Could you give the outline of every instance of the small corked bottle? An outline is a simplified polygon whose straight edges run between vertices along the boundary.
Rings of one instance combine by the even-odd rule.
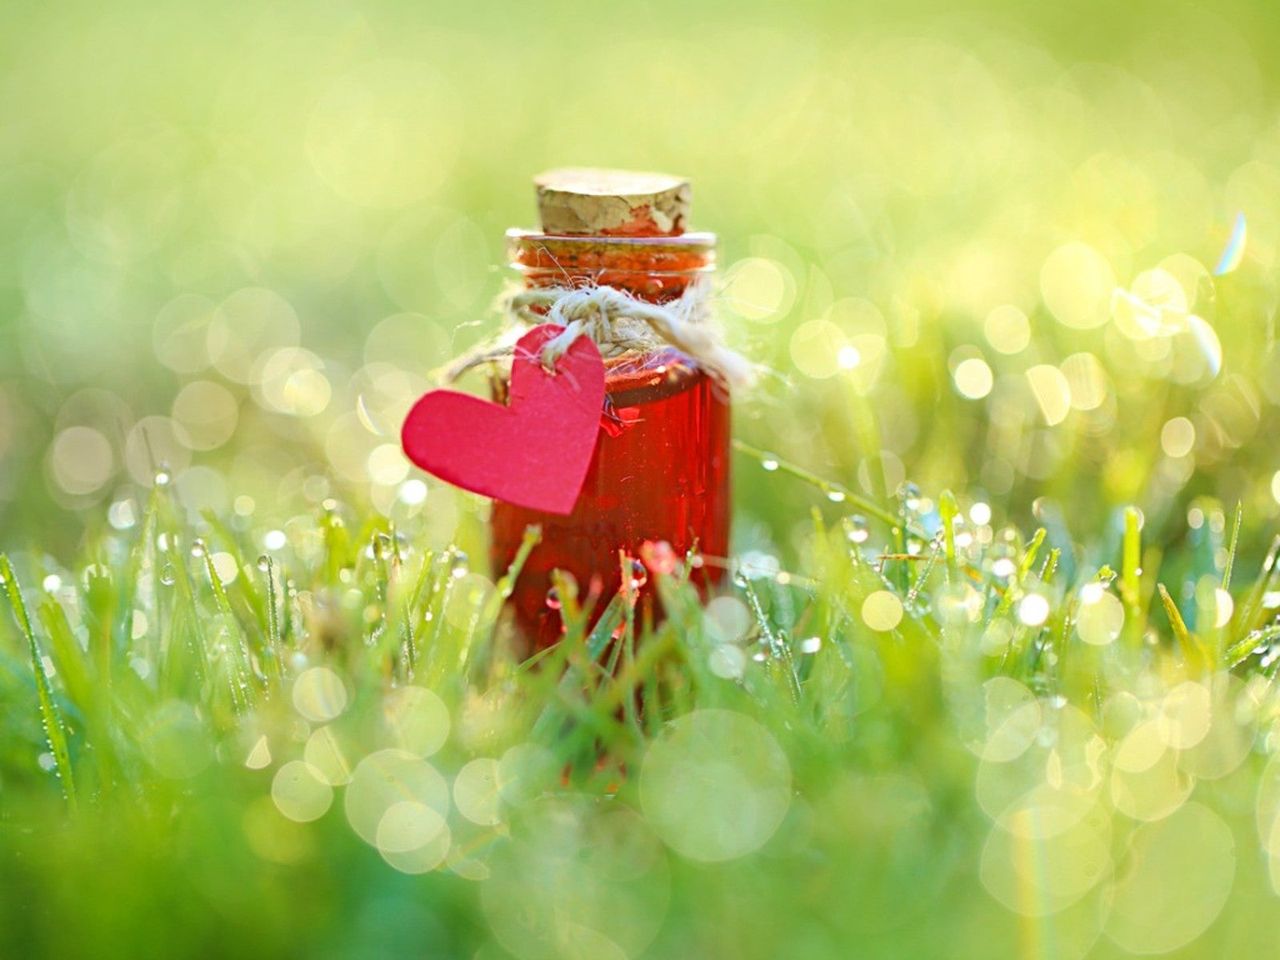
[[[681,337],[656,337],[641,323],[623,321],[596,338],[606,365],[606,397],[592,460],[574,510],[564,517],[496,501],[492,514],[492,568],[505,570],[515,557],[527,525],[541,525],[542,539],[522,570],[511,601],[519,633],[536,649],[556,642],[561,634],[560,603],[553,589],[552,572],[558,568],[574,576],[582,596],[597,593],[597,614],[622,586],[624,568],[643,608],[654,604],[640,556],[645,543],[667,543],[676,558],[694,549],[712,559],[728,553],[730,517],[729,399],[726,379],[671,343]],[[706,322],[706,290],[715,267],[715,235],[685,231],[692,193],[687,180],[666,175],[571,169],[550,172],[535,178],[542,229],[508,231],[509,260],[530,293],[558,294],[588,291],[670,308],[692,330]],[[716,581],[719,567],[709,563],[696,572],[700,584]]]

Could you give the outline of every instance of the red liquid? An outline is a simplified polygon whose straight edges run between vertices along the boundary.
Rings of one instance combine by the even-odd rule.
[[[496,577],[512,563],[527,525],[540,524],[543,538],[528,558],[511,601],[519,632],[536,650],[556,642],[561,636],[560,611],[546,602],[554,568],[573,574],[583,598],[598,588],[597,615],[622,585],[619,551],[637,558],[645,541],[668,541],[678,557],[693,549],[714,556],[727,555],[729,528],[729,405],[726,391],[674,350],[612,364],[606,384],[608,429],[601,429],[582,493],[571,516],[555,516],[496,501],[493,508],[491,560]],[[641,589],[640,604],[652,604],[651,585]],[[706,570],[709,580],[717,579],[716,571]]]

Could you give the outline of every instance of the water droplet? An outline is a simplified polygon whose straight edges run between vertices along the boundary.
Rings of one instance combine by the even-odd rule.
[[[553,587],[547,591],[545,599],[546,606],[552,610],[561,610],[562,604],[557,588]]]
[[[137,519],[136,506],[132,500],[123,500],[112,503],[108,510],[108,521],[114,530],[123,530],[129,529],[136,525]]]
[[[1026,625],[1036,627],[1043,625],[1050,615],[1050,605],[1047,599],[1039,594],[1031,593],[1024,596],[1018,604],[1017,611],[1018,618]]]
[[[172,476],[167,466],[162,465],[154,476],[154,485],[158,487],[167,487],[172,480]]]
[[[835,503],[840,503],[846,501],[846,493],[842,490],[831,488],[826,489],[826,495],[828,500]]]
[[[1000,557],[993,562],[991,568],[992,575],[999,579],[1006,580],[1012,577],[1016,572],[1017,566],[1011,558],[1007,557]]]
[[[62,579],[56,574],[49,574],[43,579],[42,584],[43,589],[49,593],[54,593],[62,586]]]
[[[773,472],[778,470],[780,464],[778,460],[772,457],[767,457],[760,459],[761,467],[767,472]]]
[[[869,539],[870,533],[868,521],[866,517],[860,514],[857,514],[844,518],[843,523],[846,538],[852,544],[858,545],[864,543]]]
[[[464,552],[456,549],[453,553],[450,565],[450,574],[455,579],[459,579],[465,576],[469,571],[469,556]]]
[[[192,543],[190,550],[192,556],[196,558],[201,558],[205,556],[207,552],[207,546],[205,542],[202,538],[196,538]]]
[[[821,648],[822,644],[822,640],[820,636],[812,636],[802,640],[800,646],[803,653],[808,654],[816,654]]]
[[[168,586],[172,586],[176,580],[176,571],[171,563],[166,563],[162,569],[160,575],[160,580],[163,585]]]
[[[904,481],[899,488],[899,496],[906,507],[910,510],[915,510],[919,505],[921,497],[921,492],[919,486],[913,482],[909,481]]]
[[[633,558],[630,562],[630,586],[632,590],[638,590],[644,586],[648,580],[648,571],[642,561]]]
[[[646,541],[641,550],[647,567],[654,572],[661,575],[673,575],[679,567],[680,559],[668,541]]]
[[[257,560],[257,566],[260,571],[266,572],[270,571],[272,563],[271,558],[265,554],[262,554]]]

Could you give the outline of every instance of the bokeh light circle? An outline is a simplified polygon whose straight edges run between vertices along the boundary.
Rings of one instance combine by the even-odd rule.
[[[378,831],[384,817],[395,804],[410,801],[429,807],[443,818],[449,812],[449,788],[442,775],[421,757],[403,750],[391,748],[378,751],[362,759],[355,769],[345,791],[344,808],[348,821],[355,832],[371,845],[378,846]]]
[[[744,856],[765,844],[779,826],[791,802],[791,772],[786,756],[768,729],[746,715],[723,709],[702,709],[673,720],[646,753],[640,776],[640,797],[645,814],[663,841],[689,859],[713,862]]]
[[[426,688],[415,686],[404,686],[392,690],[385,698],[382,705],[382,720],[392,742],[402,750],[423,757],[429,757],[438,751],[448,739],[450,728],[450,714],[447,707],[437,694]]]
[[[342,679],[336,672],[326,667],[313,667],[306,670],[294,680],[292,698],[295,707],[306,719],[318,722],[327,722],[336,718],[345,710],[347,703],[347,691]]]
[[[277,808],[283,816],[296,822],[309,822],[318,819],[328,811],[333,799],[333,789],[306,761],[294,760],[281,766],[272,780],[271,796]]]

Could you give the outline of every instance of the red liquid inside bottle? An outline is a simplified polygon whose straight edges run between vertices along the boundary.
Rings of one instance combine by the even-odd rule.
[[[559,606],[552,591],[552,571],[560,569],[574,576],[582,596],[598,591],[597,614],[622,586],[623,562],[638,564],[644,543],[666,541],[678,558],[693,549],[716,558],[727,555],[729,534],[729,400],[726,388],[676,349],[666,346],[606,358],[606,403],[591,465],[573,513],[562,517],[495,501],[492,514],[491,564],[496,573],[511,565],[529,524],[540,525],[543,538],[524,565],[511,600],[518,632],[535,650],[556,642],[562,634]],[[714,268],[715,236],[682,231],[689,188],[681,180],[683,206],[646,188],[619,194],[616,181],[596,174],[586,194],[575,171],[550,175],[552,207],[543,204],[543,228],[562,232],[511,231],[508,235],[511,261],[529,287],[572,287],[587,284],[609,285],[655,304],[671,301]],[[553,204],[585,196],[566,224]],[[653,608],[652,585],[640,586],[638,604]],[[717,568],[698,570],[700,583],[717,580]],[[609,201],[598,217],[593,217],[592,197]],[[590,235],[568,233],[580,221],[594,229]],[[648,581],[639,566],[631,580]]]

